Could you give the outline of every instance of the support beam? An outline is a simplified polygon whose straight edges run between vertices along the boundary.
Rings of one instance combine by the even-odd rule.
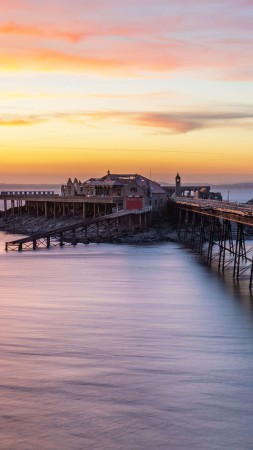
[[[177,239],[179,243],[181,239],[181,226],[182,216],[182,212],[181,208],[179,208],[178,213],[178,219],[177,234]]]
[[[44,217],[47,218],[48,218],[48,208],[46,200],[44,203]]]
[[[212,261],[213,246],[214,244],[214,238],[215,222],[215,218],[211,218],[210,224],[209,227],[209,239],[208,244],[207,261],[210,265]]]
[[[200,231],[199,248],[199,252],[201,256],[203,253],[203,248],[205,233],[205,219],[204,215],[202,215],[200,221]]]

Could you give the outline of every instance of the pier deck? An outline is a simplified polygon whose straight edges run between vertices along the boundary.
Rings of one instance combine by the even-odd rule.
[[[246,225],[253,226],[253,205],[239,204],[235,202],[231,202],[211,200],[184,198],[179,198],[172,200],[182,209],[189,210],[197,212],[200,214],[213,217],[217,217],[226,220],[226,219]]]

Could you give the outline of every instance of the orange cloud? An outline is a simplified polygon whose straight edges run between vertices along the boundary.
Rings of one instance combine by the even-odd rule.
[[[121,63],[112,59],[94,58],[87,56],[82,56],[73,54],[63,53],[56,51],[45,49],[44,50],[38,49],[33,49],[29,50],[10,51],[6,52],[2,51],[0,55],[0,64],[2,69],[9,70],[24,70],[24,69],[44,71],[73,71],[88,70],[98,72],[120,69]]]
[[[37,116],[28,116],[26,117],[4,117],[6,118],[0,117],[0,126],[6,126],[4,127],[13,126],[28,126],[37,124],[45,121],[46,120]]]
[[[27,36],[33,37],[57,39],[65,39],[75,43],[79,41],[83,38],[84,34],[72,31],[65,31],[45,29],[38,27],[38,26],[18,24],[14,22],[8,22],[8,23],[0,26],[0,34]]]

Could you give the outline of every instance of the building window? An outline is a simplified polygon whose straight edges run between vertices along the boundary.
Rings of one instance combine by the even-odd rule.
[[[135,187],[131,187],[131,192],[137,192],[137,188]]]

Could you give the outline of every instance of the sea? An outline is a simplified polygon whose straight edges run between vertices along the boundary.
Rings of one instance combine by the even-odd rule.
[[[205,265],[200,257],[176,243],[164,243],[144,245],[97,244],[57,247],[28,252],[4,252],[4,242],[14,238],[2,232],[0,236],[0,438],[0,450],[252,450],[253,446],[253,298],[246,282],[234,284],[229,273],[223,278],[216,270]]]

